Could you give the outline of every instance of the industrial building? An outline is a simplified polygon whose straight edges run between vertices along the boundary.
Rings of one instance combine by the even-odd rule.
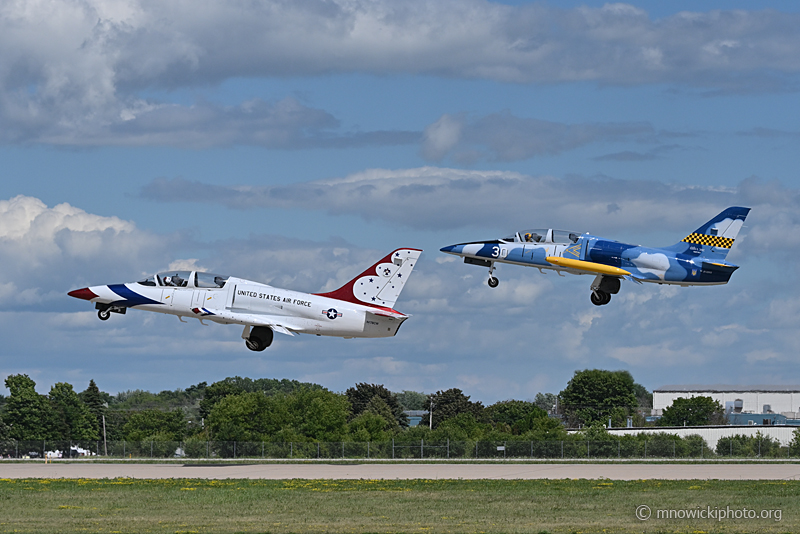
[[[754,385],[750,386],[734,385],[668,385],[653,390],[653,415],[662,415],[664,409],[672,405],[674,400],[681,397],[685,398],[705,396],[718,401],[729,415],[742,414],[752,414],[765,415],[761,419],[769,418],[769,414],[779,414],[786,417],[780,421],[800,419],[800,385]],[[768,424],[782,424],[776,420]],[[755,424],[742,421],[738,424]],[[738,419],[747,419],[739,415]]]
[[[797,427],[792,426],[754,425],[741,426],[725,425],[723,426],[668,427],[611,428],[607,431],[612,435],[636,435],[640,434],[655,435],[659,440],[662,433],[673,434],[685,438],[692,435],[700,435],[711,450],[715,450],[720,439],[735,436],[746,436],[752,438],[759,435],[768,437],[777,441],[781,446],[786,447],[796,438],[794,433]]]

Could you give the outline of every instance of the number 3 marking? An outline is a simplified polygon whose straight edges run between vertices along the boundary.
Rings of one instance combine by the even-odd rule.
[[[492,249],[492,257],[498,258],[500,250],[498,246],[494,246]]]

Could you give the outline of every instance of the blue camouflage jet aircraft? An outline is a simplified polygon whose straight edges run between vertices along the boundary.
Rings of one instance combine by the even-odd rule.
[[[457,244],[441,248],[442,252],[463,257],[465,263],[489,268],[488,286],[495,288],[500,283],[493,273],[497,262],[538,268],[555,270],[561,276],[563,272],[595,276],[591,286],[591,302],[598,306],[608,304],[612,295],[619,292],[621,280],[685,286],[696,285],[725,285],[738,266],[724,261],[750,210],[744,207],[729,207],[672,247],[652,248],[623,243],[587,234],[549,229],[524,230],[498,240]]]

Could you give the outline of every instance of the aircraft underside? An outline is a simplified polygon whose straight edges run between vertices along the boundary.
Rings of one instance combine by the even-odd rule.
[[[682,287],[722,285],[726,284],[728,280],[710,281],[696,281],[681,279],[670,279],[668,272],[653,273],[654,272],[619,275],[598,273],[593,271],[584,271],[576,269],[555,267],[551,265],[539,265],[528,263],[501,261],[494,262],[477,260],[473,258],[469,261],[465,257],[465,263],[489,267],[489,276],[487,283],[492,289],[499,286],[500,281],[494,274],[496,263],[534,267],[544,273],[551,270],[561,276],[565,273],[575,275],[591,275],[595,277],[590,287],[591,291],[590,299],[593,304],[599,306],[609,304],[613,295],[619,294],[622,280],[631,280],[639,284],[644,283],[663,285],[677,285]]]

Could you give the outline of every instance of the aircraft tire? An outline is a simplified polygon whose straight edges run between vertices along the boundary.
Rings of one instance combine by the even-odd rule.
[[[248,348],[253,351],[259,352],[264,350],[272,344],[274,333],[269,327],[254,327],[249,337],[245,342]]]
[[[487,283],[490,287],[495,288],[499,285],[499,281],[495,276],[494,278],[493,276],[489,278]]]
[[[245,340],[246,347],[252,351],[260,352],[267,348],[260,339],[256,338],[249,338]]]
[[[98,317],[100,320],[105,321],[109,319],[111,314],[111,312],[107,309],[103,310],[99,310],[98,313]]]
[[[599,306],[605,305],[609,303],[611,299],[611,295],[603,291],[598,290],[592,292],[590,297],[591,301],[594,305]]]

